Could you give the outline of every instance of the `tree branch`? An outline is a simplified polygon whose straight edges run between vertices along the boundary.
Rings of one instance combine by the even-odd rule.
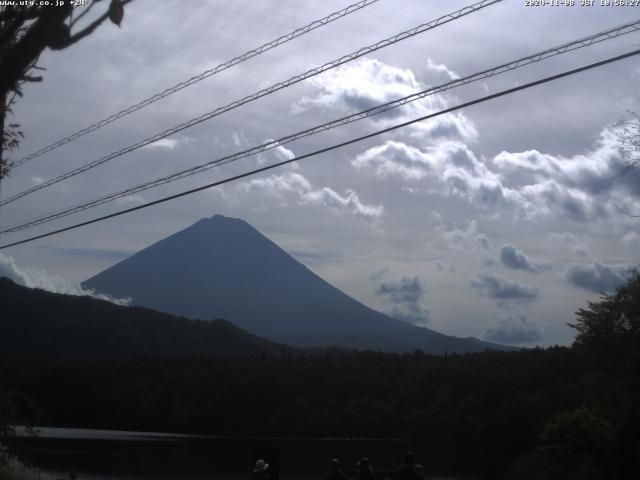
[[[85,37],[89,35],[109,17],[109,10],[108,10],[103,14],[82,30],[70,36],[61,48],[65,48],[75,43]],[[131,2],[133,0],[122,0],[122,4],[123,6]]]
[[[89,12],[92,8],[97,2],[94,0],[83,10],[83,12],[78,15],[70,24],[71,28],[72,27]]]

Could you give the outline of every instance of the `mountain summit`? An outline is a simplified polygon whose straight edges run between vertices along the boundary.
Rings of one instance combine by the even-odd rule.
[[[362,304],[326,282],[244,221],[215,214],[211,219],[202,219],[193,225],[154,244],[85,281],[81,286],[117,297],[131,297],[134,304],[195,319],[223,318],[257,335],[296,346],[331,346],[401,352],[421,349],[429,353],[464,352],[503,347],[473,339],[456,338],[389,317]]]

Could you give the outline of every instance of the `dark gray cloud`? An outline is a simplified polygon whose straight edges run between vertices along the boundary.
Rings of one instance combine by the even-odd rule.
[[[424,307],[426,292],[426,288],[422,281],[417,277],[403,277],[397,282],[393,281],[380,283],[375,292],[378,297],[382,298],[385,303],[389,305],[387,312],[390,316],[416,324],[428,325],[430,321],[428,310]]]
[[[489,341],[504,344],[518,345],[539,342],[542,338],[539,328],[525,317],[521,315],[509,315],[505,316],[498,316],[493,324],[488,327],[483,334],[483,338]]]
[[[576,287],[595,292],[601,292],[610,293],[626,281],[628,277],[639,266],[628,263],[618,264],[604,264],[596,261],[590,264],[579,264],[571,265],[565,273],[565,278],[566,282]]]
[[[439,260],[436,261],[436,266],[439,272],[440,271],[445,271],[452,272],[450,273],[456,272],[457,268],[456,268],[455,264],[446,262]]]
[[[538,288],[529,287],[520,283],[504,278],[492,273],[482,272],[475,275],[469,285],[481,295],[493,299],[501,306],[507,306],[511,303],[526,304],[537,301],[540,295]]]
[[[384,267],[384,268],[378,271],[377,271],[370,275],[370,279],[375,282],[378,282],[382,280],[386,274],[390,271],[390,267]]]
[[[552,266],[547,262],[533,259],[520,250],[512,244],[505,244],[500,249],[500,258],[503,264],[507,267],[516,270],[523,270],[535,273],[545,270],[549,270]]]
[[[483,233],[481,233],[476,237],[478,242],[485,250],[487,250],[491,248],[491,243],[488,236]]]

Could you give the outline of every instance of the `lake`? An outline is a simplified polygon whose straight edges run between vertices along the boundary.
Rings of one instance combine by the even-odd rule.
[[[21,459],[40,468],[42,480],[67,479],[71,468],[77,470],[77,480],[145,480],[150,479],[185,480],[247,480],[256,459],[263,458],[269,463],[273,480],[319,480],[327,473],[329,459],[339,458],[345,471],[353,471],[358,460],[364,456],[369,458],[374,469],[383,475],[397,468],[404,451],[411,450],[415,452],[418,463],[424,464],[428,474],[427,444],[405,439],[245,437],[189,435],[143,432],[41,427],[35,429],[36,436],[29,435],[24,427],[18,427],[18,437],[11,444],[11,448]]]

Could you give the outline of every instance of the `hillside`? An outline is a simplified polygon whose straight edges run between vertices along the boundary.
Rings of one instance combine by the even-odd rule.
[[[254,356],[264,354],[279,355],[292,349],[257,337],[223,320],[201,321],[182,318],[140,307],[125,307],[94,298],[56,294],[37,289],[31,289],[18,285],[3,276],[0,280],[0,304],[2,311],[0,318],[0,355],[13,360],[20,358],[33,360],[44,359],[68,360],[75,359],[83,360],[148,356],[157,357],[175,357],[191,355],[232,356]]]

